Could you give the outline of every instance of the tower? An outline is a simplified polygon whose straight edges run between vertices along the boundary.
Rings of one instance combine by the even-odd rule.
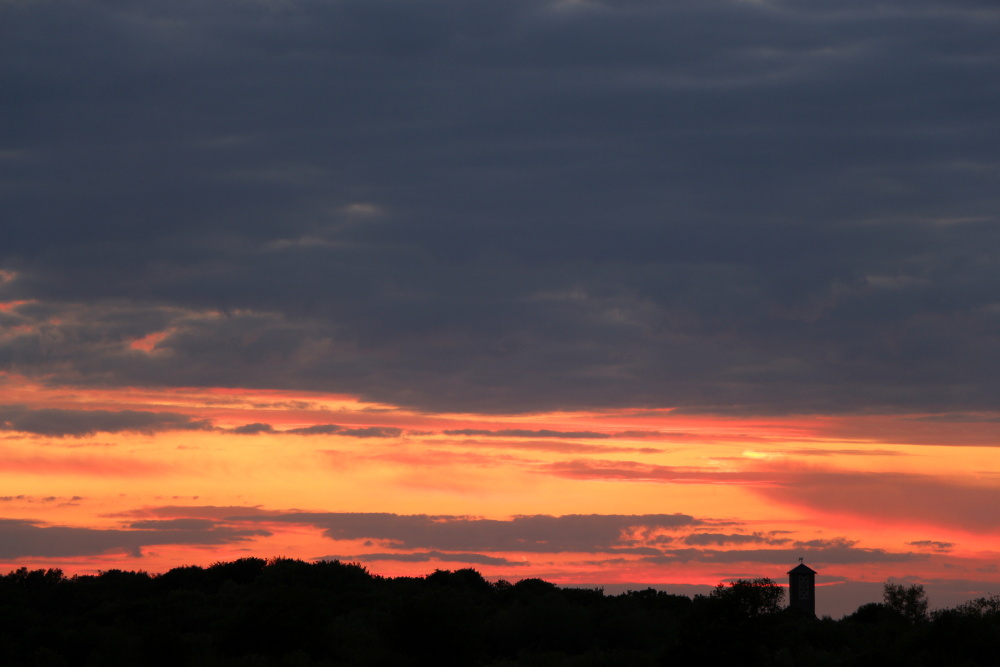
[[[789,607],[797,610],[815,618],[815,578],[816,572],[802,563],[803,558],[799,558],[801,563],[787,573],[789,577]]]

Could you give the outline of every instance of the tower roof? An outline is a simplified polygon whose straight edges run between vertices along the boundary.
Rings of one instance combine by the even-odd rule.
[[[789,575],[794,574],[816,574],[816,572],[807,566],[800,562],[801,563],[788,572]]]

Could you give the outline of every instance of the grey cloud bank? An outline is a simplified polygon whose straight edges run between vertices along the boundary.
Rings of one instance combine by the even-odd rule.
[[[337,560],[345,562],[369,562],[388,561],[411,562],[423,562],[438,561],[484,565],[523,566],[528,564],[524,561],[514,561],[503,558],[471,553],[448,553],[436,551],[428,551],[407,554],[399,553],[384,553],[364,554],[349,556],[326,556],[316,560]]]
[[[113,411],[105,410],[78,410],[51,408],[33,409],[15,405],[0,405],[0,431],[16,431],[51,437],[78,437],[91,436],[98,432],[133,432],[149,434],[160,431],[181,430],[206,430],[212,428],[209,422],[178,413],[128,410]]]
[[[325,536],[334,540],[386,540],[393,549],[405,550],[428,549],[450,552],[499,551],[555,553],[578,551],[599,553],[617,551],[630,542],[625,534],[636,530],[647,531],[675,530],[699,526],[703,521],[683,514],[613,515],[516,516],[508,520],[501,520],[456,516],[404,515],[388,513],[342,513],[284,512],[271,515],[229,516],[229,520],[242,522],[285,523],[308,525],[322,529]]]
[[[691,547],[677,549],[642,546],[646,541],[664,545],[674,541],[661,533],[704,529],[708,522],[682,514],[519,516],[502,521],[454,516],[405,515],[385,513],[335,513],[273,512],[214,518],[231,511],[252,508],[168,507],[142,510],[168,515],[185,514],[207,516],[133,521],[121,529],[97,529],[47,525],[23,519],[0,519],[0,556],[7,558],[41,557],[45,558],[68,557],[126,552],[138,558],[143,547],[161,545],[221,545],[245,542],[272,535],[272,531],[256,527],[262,523],[277,528],[284,523],[316,527],[330,540],[366,540],[381,543],[388,551],[316,558],[352,561],[449,562],[496,566],[523,566],[531,563],[522,556],[506,557],[516,553],[544,559],[548,553],[608,554],[607,564],[628,562],[667,565],[696,562],[727,564],[736,563],[786,565],[804,554],[811,563],[836,564],[910,562],[928,559],[928,554],[862,548],[845,538],[794,543],[794,550],[786,547],[787,540],[762,539],[755,536],[692,532],[683,541]],[[779,547],[719,550],[702,546],[745,543],[768,544]]]
[[[29,302],[0,312],[0,369],[50,380],[130,385],[214,385],[328,390],[423,409],[507,412],[620,405],[673,406],[704,412],[994,411],[1000,373],[1000,225],[999,14],[993,2],[628,2],[235,2],[208,0],[198,3],[0,2],[0,220],[0,300]],[[157,331],[166,334],[145,352],[130,344]]]
[[[188,521],[138,522],[132,525],[133,530],[103,529],[42,525],[28,520],[1,518],[0,526],[0,557],[7,559],[30,557],[72,557],[124,551],[139,557],[143,547],[157,545],[217,545],[248,541],[254,537],[270,535],[267,531],[237,529],[216,525],[212,522],[195,523]]]

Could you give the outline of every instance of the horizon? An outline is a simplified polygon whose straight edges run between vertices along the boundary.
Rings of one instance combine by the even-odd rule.
[[[816,618],[830,617],[835,620],[851,615],[862,606],[883,599],[883,585],[900,583],[891,578],[884,583],[832,582],[823,582],[821,575],[817,584],[817,607]],[[630,592],[638,592],[651,589],[692,599],[696,597],[709,597],[717,587],[748,579],[733,579],[713,585],[704,584],[636,583],[626,583],[576,582],[562,585],[561,588],[596,590],[607,596],[617,596]],[[961,591],[951,590],[946,592],[945,600],[929,606],[929,611],[954,608],[973,599],[964,597]],[[196,565],[182,565],[162,571],[148,571],[144,569],[119,570],[113,569],[109,571],[124,571],[156,577],[167,573],[174,569],[185,569],[191,567],[212,567],[229,563],[234,561],[218,561],[206,566]],[[439,568],[422,575],[396,575],[403,578],[425,578],[442,571],[446,572],[470,569],[481,574],[478,568],[469,567],[452,570]],[[384,575],[358,562],[343,562],[360,567],[373,577],[393,579],[392,575]],[[787,596],[790,583],[768,577],[763,578],[783,589]],[[99,576],[108,570],[73,574],[62,573],[65,577],[90,576]],[[240,558],[256,558],[269,564],[286,558],[281,556],[268,559],[261,559],[255,556],[244,556]],[[501,577],[483,578],[493,584],[505,580]],[[312,563],[336,562],[328,559],[315,559]],[[787,597],[782,600],[783,607],[791,606]],[[9,572],[0,572],[0,576],[14,573],[13,569]],[[512,584],[518,583],[521,578],[508,581]],[[28,569],[23,565],[18,571]]]
[[[1000,592],[1000,312],[999,12],[988,1],[844,1],[819,7],[780,0],[668,3],[639,0],[282,0],[104,3],[0,2],[0,338],[0,570],[58,568],[70,574],[200,565],[247,556],[347,560],[392,577],[473,566],[489,579],[538,577],[560,585],[701,586],[784,573],[803,557],[832,596],[816,608],[840,610],[888,580],[922,584],[937,607]]]

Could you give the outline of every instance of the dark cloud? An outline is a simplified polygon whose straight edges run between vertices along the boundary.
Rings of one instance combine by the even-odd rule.
[[[203,530],[213,528],[217,523],[209,519],[183,518],[184,519],[152,520],[137,521],[129,524],[129,528],[147,530]]]
[[[450,552],[470,552],[493,551],[556,553],[563,552],[607,552],[629,546],[634,539],[630,534],[674,530],[700,525],[702,521],[683,514],[614,515],[517,516],[507,520],[498,520],[452,516],[402,515],[386,513],[307,513],[301,512],[270,515],[230,516],[232,521],[291,523],[314,526],[323,530],[325,537],[336,540],[376,540],[385,542],[383,546],[404,551],[426,549]]]
[[[734,549],[730,550],[690,549],[664,550],[663,555],[643,558],[646,562],[664,565],[681,562],[697,562],[726,564],[739,563],[757,563],[779,565],[793,563],[800,557],[813,564],[850,564],[873,563],[908,562],[925,560],[929,557],[925,554],[906,552],[889,552],[882,549],[869,549],[843,545],[818,548],[788,549]]]
[[[263,423],[252,423],[230,429],[229,432],[240,435],[249,435],[286,433],[290,434],[307,436],[314,435],[340,435],[361,438],[394,438],[402,435],[403,429],[396,427],[385,427],[381,426],[350,428],[331,424],[317,425],[278,431],[269,424]]]
[[[802,3],[482,0],[241,3],[0,2],[1,216],[4,222],[0,300],[35,300],[0,313],[0,369],[54,382],[314,389],[425,409],[509,412],[619,405],[677,406],[691,412],[991,412],[1000,374],[998,223],[1000,23],[992,0]]]
[[[48,408],[34,409],[16,405],[1,405],[0,410],[0,430],[23,432],[52,437],[79,437],[90,436],[100,432],[132,432],[150,434],[157,432],[177,430],[205,430],[211,428],[210,422],[178,413],[125,410],[116,411],[100,410],[77,410]]]
[[[473,553],[446,553],[438,551],[424,551],[426,552],[403,553],[373,553],[348,556],[325,556],[316,560],[337,560],[345,562],[353,562],[358,561],[362,562],[385,561],[410,562],[421,562],[438,561],[487,565],[522,566],[529,565],[524,561],[514,561],[505,558]]]
[[[256,435],[275,432],[271,425],[264,423],[252,423],[229,429],[229,432],[239,435]]]
[[[702,546],[713,545],[722,546],[732,544],[777,544],[790,541],[787,539],[777,539],[765,537],[760,535],[709,533],[694,533],[684,538],[684,543],[694,546]]]
[[[63,506],[74,505],[78,505],[85,499],[81,496],[74,495],[70,497],[62,496],[47,496],[41,497],[21,494],[16,496],[0,496],[0,502],[31,503],[41,503],[45,504],[52,503],[57,503]]]
[[[955,544],[951,542],[947,542],[930,540],[919,540],[917,541],[907,542],[908,545],[926,549],[937,552],[946,552],[951,551]]]
[[[909,418],[915,421],[942,422],[947,423],[991,423],[1000,422],[1000,417],[993,415],[954,413],[931,415]]]
[[[130,511],[129,516],[142,518],[129,523],[131,528],[142,528],[167,540],[173,535],[226,530],[236,531],[260,525],[278,530],[283,523],[316,527],[332,540],[364,541],[365,546],[382,548],[372,553],[321,557],[348,561],[457,562],[487,565],[521,565],[525,561],[508,556],[513,553],[575,553],[608,555],[591,565],[647,563],[665,567],[684,563],[729,564],[739,563],[788,566],[801,558],[814,565],[835,565],[915,562],[930,559],[927,550],[942,552],[950,548],[948,543],[928,541],[910,542],[924,552],[896,552],[860,546],[856,540],[840,537],[796,541],[776,535],[780,530],[765,534],[698,532],[711,525],[723,525],[681,514],[521,516],[498,520],[446,515],[405,515],[386,513],[329,513],[265,510],[254,508],[201,506],[197,507],[170,506]],[[705,548],[724,545],[725,549]]]
[[[44,525],[21,519],[0,519],[0,558],[13,559],[28,557],[70,557],[125,552],[141,557],[141,547],[156,545],[221,545],[245,541],[257,536],[268,536],[269,532],[258,529],[237,529],[209,522],[205,523],[173,522],[137,522],[130,530],[82,528]]]
[[[395,427],[386,427],[377,426],[373,427],[366,427],[346,429],[342,430],[339,434],[361,438],[393,438],[398,437],[403,433],[402,429]]]
[[[328,435],[341,432],[343,431],[343,427],[338,425],[330,424],[322,424],[305,427],[290,429],[283,431],[286,433],[298,435]]]
[[[796,541],[795,546],[799,548],[814,549],[822,549],[838,547],[841,548],[850,548],[857,544],[857,541],[841,537],[828,539],[815,539],[803,541]]]

